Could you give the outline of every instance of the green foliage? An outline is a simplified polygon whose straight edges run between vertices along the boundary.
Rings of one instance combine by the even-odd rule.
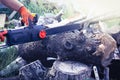
[[[105,21],[105,23],[109,26],[107,27],[112,27],[116,25],[120,25],[120,18],[115,18],[117,19],[113,19]]]
[[[31,1],[29,3],[29,0],[28,1],[24,0],[22,1],[25,6],[33,13],[38,13],[40,15],[44,15],[44,13],[57,13],[59,10],[53,5],[55,4],[50,3],[46,3],[42,0],[35,0],[35,2]]]

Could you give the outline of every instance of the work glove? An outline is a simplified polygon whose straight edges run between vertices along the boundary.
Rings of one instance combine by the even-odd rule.
[[[1,32],[0,33],[0,40],[2,43],[5,39],[5,37],[8,32],[9,31],[5,30]]]
[[[18,12],[19,12],[22,18],[22,22],[23,22],[27,25],[29,25],[29,18],[32,22],[34,17],[33,15],[32,17],[32,15],[28,9],[26,7],[22,6],[19,10]]]

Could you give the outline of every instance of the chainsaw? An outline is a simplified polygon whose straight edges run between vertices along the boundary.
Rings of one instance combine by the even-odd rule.
[[[81,21],[81,18],[77,20],[73,21],[72,22],[72,23],[61,26],[59,26],[52,28],[47,27],[44,25],[36,25],[38,18],[38,16],[35,16],[33,21],[30,21],[29,19],[29,25],[26,27],[25,27],[18,29],[4,30],[0,31],[0,35],[4,36],[3,37],[1,41],[6,42],[2,44],[0,44],[0,48],[8,47],[14,45],[22,44],[24,43],[36,41],[41,40],[43,40],[47,37],[51,35],[55,35],[55,34],[67,32],[69,31],[80,30],[84,28],[84,25],[82,25],[86,22],[88,23],[92,22],[96,22],[96,21],[98,22],[99,20],[94,21],[94,19],[101,17],[97,15],[98,16],[89,17],[91,18],[85,18],[84,20],[84,17]],[[3,38],[6,37],[6,40]],[[109,18],[108,16],[107,18]],[[104,18],[103,19],[104,21]]]
[[[82,28],[82,24],[71,24],[67,25],[69,24],[63,26],[53,27],[55,28],[50,28],[46,26],[42,25],[36,25],[36,23],[38,19],[36,16],[33,21],[29,20],[29,25],[25,27],[19,28],[21,29],[16,29],[4,30],[0,31],[0,33],[3,37],[3,39],[0,40],[6,43],[1,44],[0,47],[1,48],[9,47],[10,46],[15,45],[22,44],[35,41],[43,40],[48,37],[48,36],[62,33],[75,30],[78,29],[76,30],[81,30]],[[4,38],[5,36],[6,38],[5,40]]]

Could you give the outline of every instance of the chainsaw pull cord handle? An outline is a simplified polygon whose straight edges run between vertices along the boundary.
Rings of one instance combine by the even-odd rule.
[[[0,32],[0,41],[3,42],[4,42],[6,35],[8,32],[6,29]]]

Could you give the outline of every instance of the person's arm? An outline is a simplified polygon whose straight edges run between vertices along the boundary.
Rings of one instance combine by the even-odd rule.
[[[19,11],[19,9],[23,6],[25,6],[17,0],[0,0],[2,4],[3,4],[8,7],[14,10]]]
[[[29,19],[33,20],[33,16],[32,15],[26,7],[21,3],[17,0],[0,0],[0,2],[9,8],[10,8],[19,12],[22,18],[22,20],[27,26],[29,24],[28,19]]]

